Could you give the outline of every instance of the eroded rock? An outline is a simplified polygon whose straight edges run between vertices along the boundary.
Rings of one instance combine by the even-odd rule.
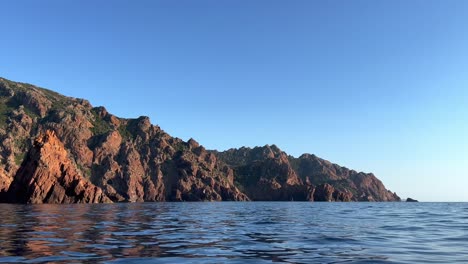
[[[8,193],[9,201],[17,203],[32,203],[36,204],[45,203],[100,203],[111,202],[99,187],[94,185],[80,174],[76,168],[75,164],[71,161],[65,148],[53,131],[49,130],[37,137],[22,166],[19,170],[12,183]]]

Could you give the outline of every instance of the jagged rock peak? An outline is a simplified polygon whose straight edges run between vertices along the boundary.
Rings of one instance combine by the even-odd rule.
[[[70,159],[63,145],[57,137],[55,131],[48,130],[44,133],[39,135],[35,140],[32,148],[29,152],[21,168],[18,172],[9,190],[9,196],[10,202],[31,203],[100,203],[111,202],[99,187],[94,186],[91,182],[83,177],[77,170],[75,165]]]
[[[296,198],[305,197],[314,197],[314,200],[327,201],[400,201],[400,197],[386,189],[382,183],[372,174],[360,173],[335,164],[311,154],[304,154],[297,158],[288,155],[275,146],[267,145],[263,147],[232,149],[222,152],[215,152],[220,160],[233,167],[237,180],[241,186],[250,186],[250,189],[245,187],[248,197],[259,197],[259,199],[268,199],[267,193],[277,193],[277,199],[285,199],[293,193]],[[316,191],[315,195],[311,195],[310,190]],[[262,189],[256,188],[263,185]]]

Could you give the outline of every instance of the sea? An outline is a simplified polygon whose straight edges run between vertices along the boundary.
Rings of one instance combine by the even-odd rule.
[[[468,203],[331,203],[303,202],[208,202],[188,203],[138,203],[104,204],[42,205],[20,205],[0,204],[0,263],[6,263],[468,263]]]

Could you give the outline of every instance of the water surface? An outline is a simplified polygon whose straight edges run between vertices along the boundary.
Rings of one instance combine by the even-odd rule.
[[[40,263],[45,262],[68,263],[255,263],[454,263],[468,263],[468,204],[464,203],[318,203],[296,202],[224,202],[220,203],[156,203],[77,205],[16,205],[0,204],[0,262]]]

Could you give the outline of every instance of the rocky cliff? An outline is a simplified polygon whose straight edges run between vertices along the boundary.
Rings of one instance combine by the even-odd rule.
[[[236,182],[248,196],[256,200],[303,200],[326,201],[400,201],[399,197],[385,188],[381,181],[372,174],[368,174],[348,169],[319,158],[314,155],[305,154],[297,158],[288,155],[274,145],[268,146],[263,147],[234,149],[223,152],[214,152],[220,159],[233,168]]]
[[[375,176],[348,170],[320,159],[312,155],[304,155],[297,159],[289,156],[274,146],[266,146],[262,148],[231,150],[224,152],[209,151],[192,139],[187,142],[170,136],[159,127],[151,124],[149,118],[123,119],[108,113],[104,107],[93,107],[87,100],[66,97],[49,90],[0,78],[0,202],[43,203],[137,202],[150,201],[206,201],[287,200],[332,201],[390,201],[399,200],[397,195],[389,192]]]
[[[33,203],[107,203],[112,201],[102,192],[101,188],[94,185],[88,180],[76,169],[76,166],[70,158],[62,143],[60,142],[53,131],[48,130],[35,139],[34,143],[22,165],[18,171],[9,188],[8,197],[12,202]]]

